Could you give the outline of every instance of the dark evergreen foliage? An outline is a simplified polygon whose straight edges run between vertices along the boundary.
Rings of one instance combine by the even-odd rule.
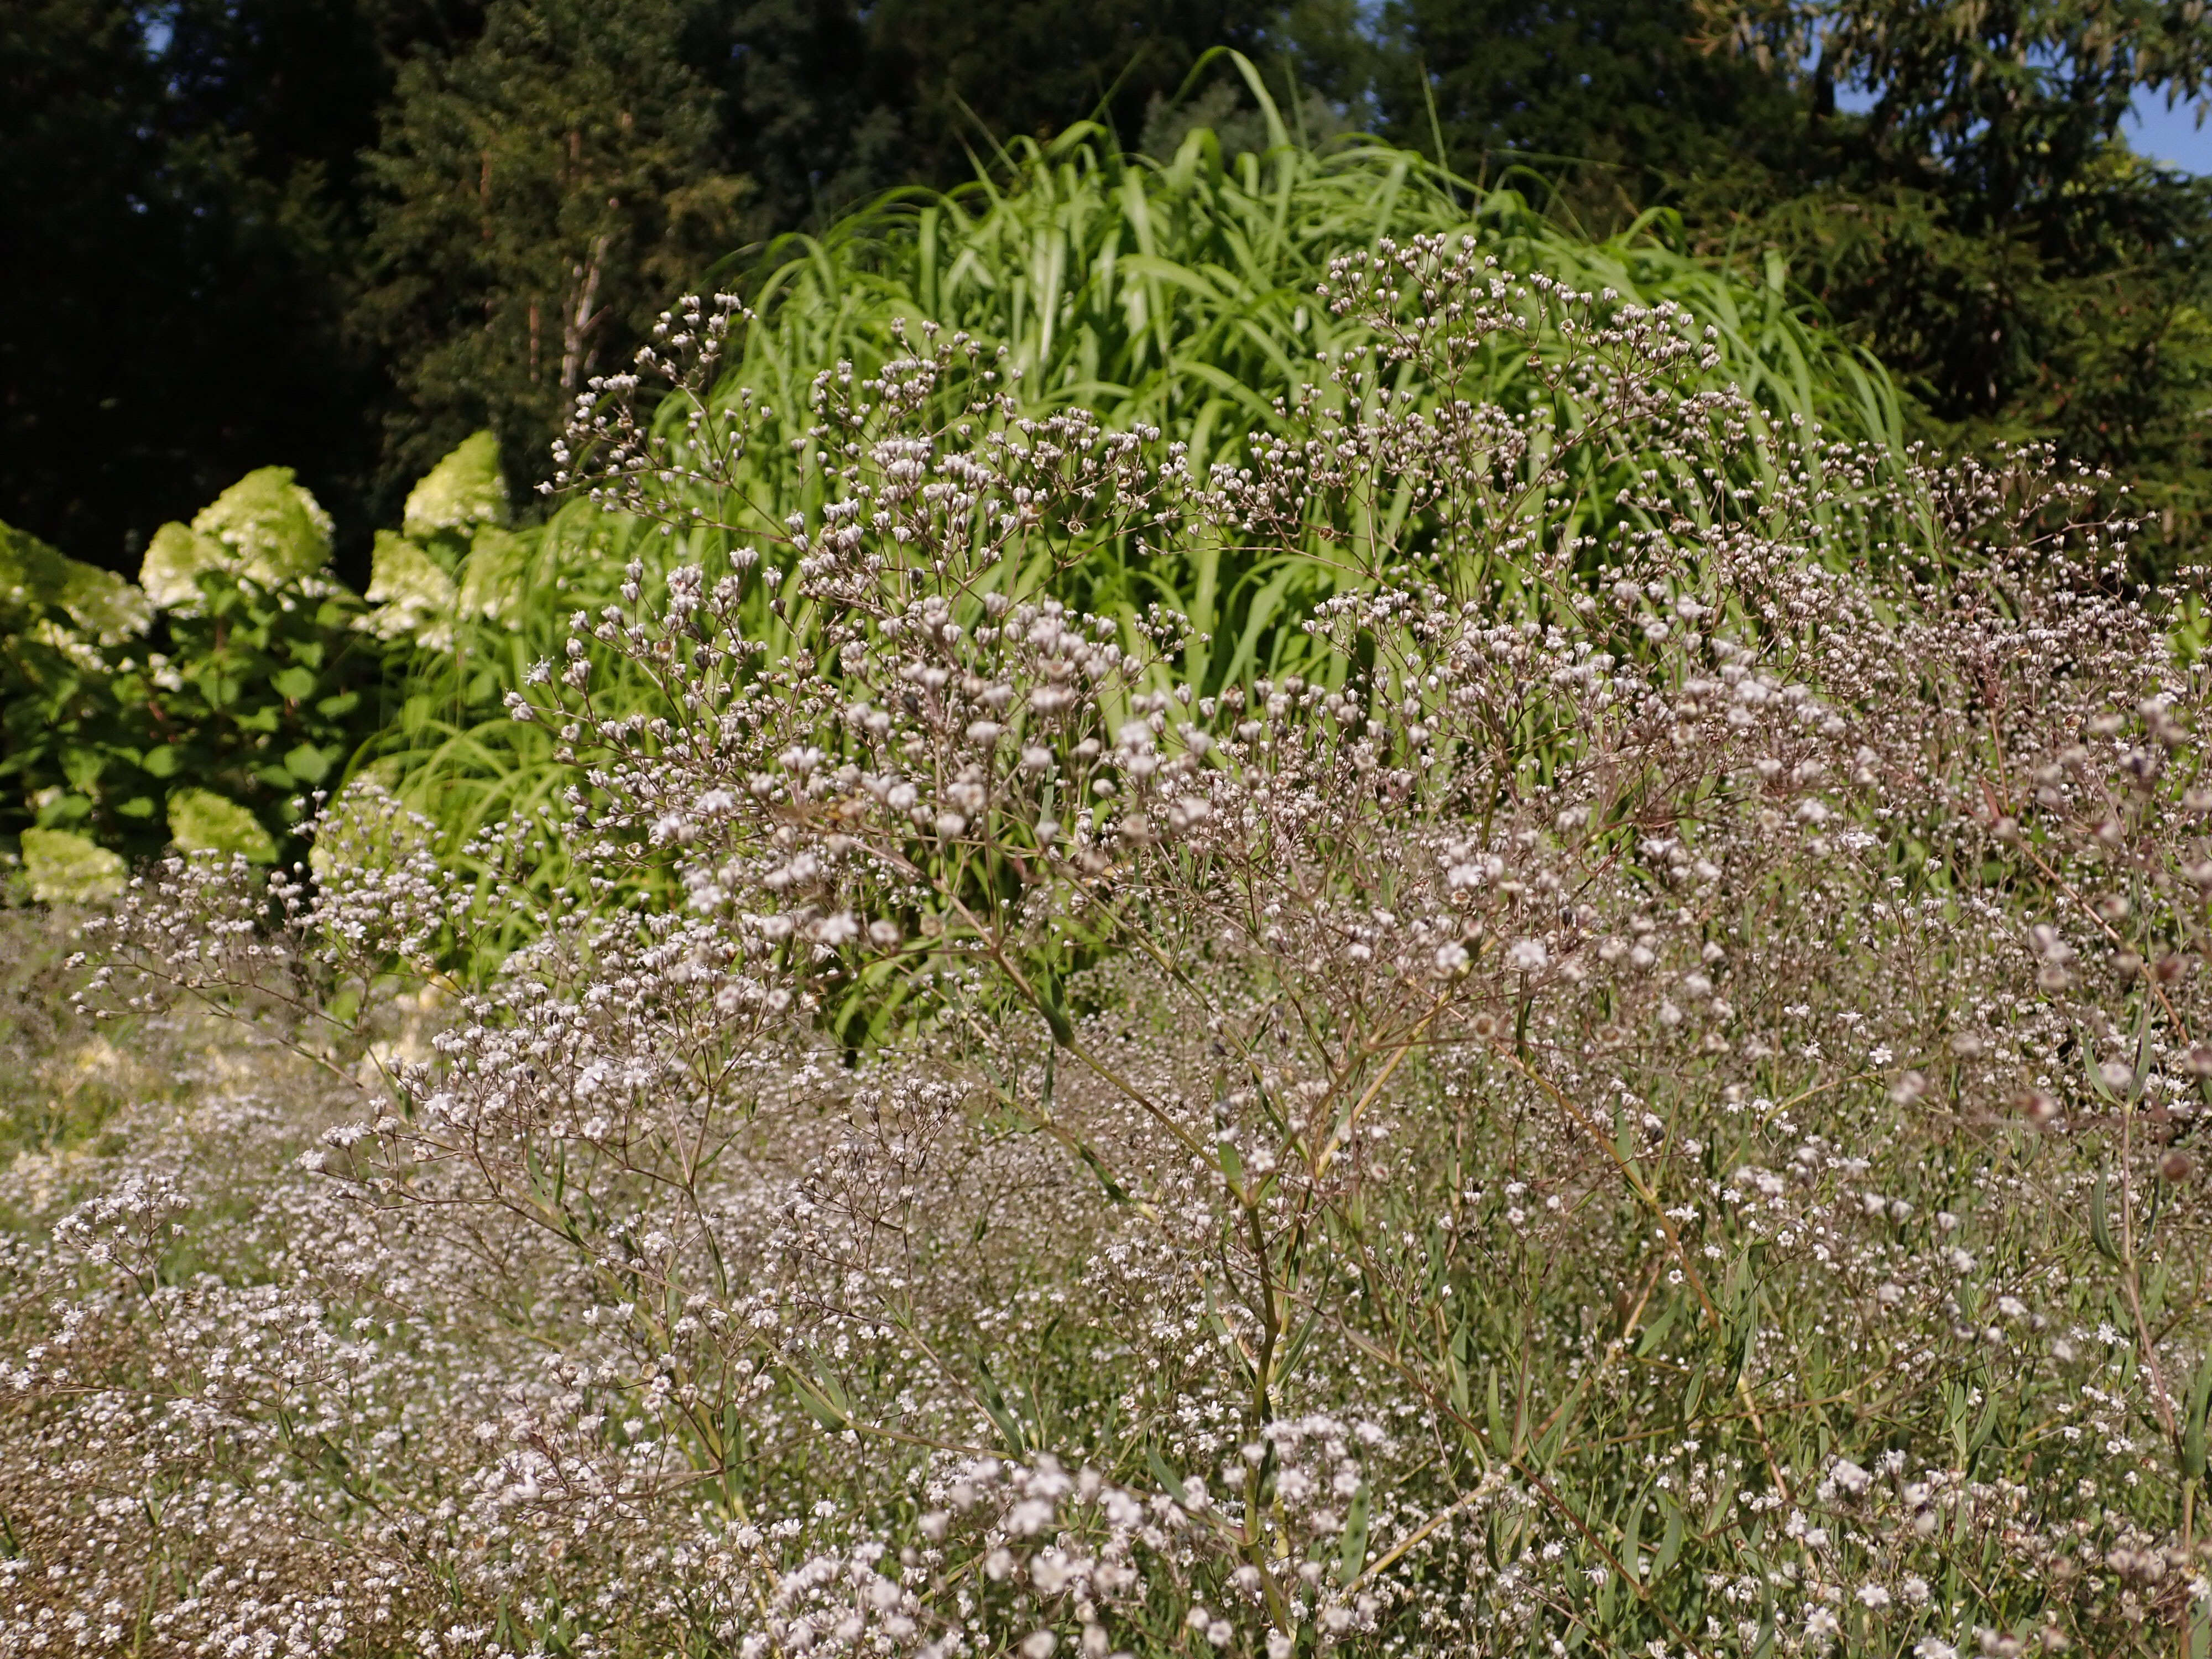
[[[715,92],[683,55],[687,14],[678,0],[491,0],[482,35],[451,56],[419,56],[403,69],[378,147],[367,156],[371,218],[355,323],[388,367],[398,395],[386,414],[382,467],[388,477],[414,477],[479,427],[495,430],[514,476],[534,477],[574,397],[591,375],[625,363],[670,295],[698,277],[735,244],[745,181],[719,166]]]
[[[153,526],[190,511],[242,472],[272,461],[289,465],[350,524],[368,521],[375,428],[362,418],[383,382],[379,365],[350,336],[346,314],[361,220],[359,149],[372,138],[398,63],[417,50],[445,50],[475,27],[468,0],[21,0],[0,9],[0,497],[9,520],[93,562],[131,570]]]
[[[1695,0],[1393,0],[1384,14],[1386,44],[1376,79],[1382,106],[1397,137],[1427,148],[1440,139],[1447,161],[1468,176],[1495,179],[1516,166],[1550,179],[1579,219],[1614,222],[1665,196],[1687,178],[1725,164],[1746,135],[1790,125],[1798,102],[1784,79],[1748,58],[1702,44]]]

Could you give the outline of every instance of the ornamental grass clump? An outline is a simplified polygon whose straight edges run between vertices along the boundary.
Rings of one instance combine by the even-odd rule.
[[[1012,405],[949,338],[813,391],[820,501],[712,574],[634,574],[511,704],[579,769],[559,835],[596,899],[553,902],[490,989],[441,986],[441,940],[529,902],[536,825],[471,853],[511,885],[460,878],[434,826],[358,791],[310,878],[201,856],[149,874],[100,927],[87,1007],[125,1031],[231,1018],[254,1042],[210,1058],[198,1103],[109,1119],[110,1146],[4,1198],[52,1233],[10,1246],[0,1644],[10,1652],[1025,1655],[2185,1653],[2206,1639],[2207,1096],[2205,683],[2119,580],[2122,527],[2087,515],[2095,481],[2019,454],[1945,469],[1776,429],[1703,378],[1709,346],[1680,314],[1511,277],[1441,238],[1339,262],[1327,298],[1436,380],[1551,308],[1588,418],[1382,397],[1372,360],[1346,359],[1249,467],[1201,469],[1158,434]],[[1299,667],[1209,692],[1188,683],[1189,623],[1163,609],[1124,627],[1051,597],[1054,560],[1105,535],[1141,556],[1202,537],[1337,546],[1358,580],[1310,616]],[[576,477],[639,514],[689,515],[728,449],[653,437],[613,405],[574,434]],[[814,644],[771,657],[744,623],[757,585],[818,607]],[[1597,515],[1559,510],[1568,481],[1612,452],[1650,456]],[[605,672],[660,684],[662,713],[600,705]],[[743,313],[696,306],[665,348],[679,360]],[[957,375],[975,389],[948,422],[927,414]],[[271,1096],[281,1051],[319,1083]]]

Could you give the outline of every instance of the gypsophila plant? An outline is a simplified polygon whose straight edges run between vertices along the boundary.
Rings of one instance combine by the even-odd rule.
[[[292,1116],[242,1119],[219,1158],[149,1133],[45,1200],[52,1234],[11,1247],[3,1644],[11,1651],[842,1655],[2183,1654],[2206,1640],[2207,1203],[2194,1146],[2207,1109],[2205,678],[2118,580],[2123,528],[2086,515],[2096,481],[2021,453],[1937,471],[1777,432],[1696,377],[1702,344],[1678,315],[1516,280],[1441,240],[1341,264],[1329,295],[1438,383],[1548,305],[1572,320],[1573,427],[1540,408],[1401,408],[1354,361],[1251,468],[1199,471],[1156,434],[1020,415],[980,383],[957,421],[929,416],[959,342],[819,388],[823,501],[720,576],[679,565],[656,594],[639,570],[511,705],[574,763],[564,843],[591,874],[483,993],[395,998],[470,919],[434,827],[388,808],[332,826],[314,882],[183,860],[143,880],[101,930],[88,1010],[142,1023],[191,1004],[234,1012],[330,1081]],[[1187,681],[1188,623],[1164,611],[1128,630],[1024,585],[1087,537],[1298,543],[1337,532],[1370,581],[1317,611],[1298,671],[1206,690]],[[577,434],[578,474],[638,513],[688,510],[714,459],[641,464],[616,415]],[[819,651],[769,657],[744,629],[751,588],[789,582],[822,614]],[[1558,505],[1623,453],[1649,455],[1597,517]],[[665,712],[600,704],[606,672],[653,678]]]

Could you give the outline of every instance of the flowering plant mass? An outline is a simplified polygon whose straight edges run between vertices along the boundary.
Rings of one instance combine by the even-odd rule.
[[[2206,1639],[2207,1202],[2194,1148],[2209,1100],[2203,672],[2123,582],[2124,526],[2094,515],[2095,480],[2021,453],[1964,465],[1828,441],[1701,379],[1713,349],[1682,313],[1501,272],[1470,244],[1435,237],[1337,260],[1319,302],[1361,324],[1246,466],[1198,468],[1159,431],[1016,404],[984,343],[927,331],[878,374],[823,374],[802,428],[706,395],[741,305],[687,301],[640,362],[580,405],[562,481],[696,551],[630,578],[509,701],[574,775],[562,811],[471,848],[473,869],[573,860],[568,886],[461,880],[433,827],[364,785],[325,811],[315,866],[257,879],[243,859],[173,859],[96,925],[88,1010],[151,1042],[232,1019],[291,1103],[204,1057],[181,1102],[135,1109],[93,1179],[8,1175],[8,1202],[53,1218],[51,1239],[10,1244],[0,1645],[12,1651],[844,1655],[2175,1653]],[[1089,615],[1058,595],[1065,566],[1103,539],[1130,560],[1204,538],[1343,568],[1292,671],[1213,686],[1183,617]],[[814,484],[772,541],[732,483],[756,441],[793,442]],[[1568,342],[1515,408],[1455,396],[1473,364],[1542,330]],[[445,977],[457,943],[529,905],[528,943],[482,988]],[[796,645],[771,659],[744,625],[763,583]]]

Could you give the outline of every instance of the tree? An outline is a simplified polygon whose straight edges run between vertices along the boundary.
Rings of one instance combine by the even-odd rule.
[[[9,298],[0,331],[0,500],[26,528],[110,568],[130,568],[144,533],[253,463],[279,456],[343,472],[349,422],[362,395],[357,370],[337,347],[339,310],[334,279],[343,235],[317,166],[264,144],[251,124],[198,120],[138,8],[111,0],[28,0],[0,13],[0,289]]]
[[[1911,395],[1921,435],[1968,448],[1996,441],[2043,441],[2129,480],[2155,523],[2144,562],[2153,568],[2195,540],[2212,504],[2212,449],[2197,414],[2212,392],[2212,189],[2133,157],[2119,130],[2130,103],[2145,91],[2187,100],[2212,87],[2212,27],[2197,0],[1391,0],[1370,62],[1388,132],[1403,143],[1441,146],[1455,167],[1488,178],[1516,163],[1547,178],[1555,206],[1593,228],[1653,204],[1677,209],[1697,250],[1761,267],[1774,256],[1850,336],[1881,357]]]
[[[723,70],[725,150],[757,185],[745,219],[753,239],[823,222],[851,202],[914,177],[900,88],[888,83],[872,52],[866,26],[854,0],[745,0],[729,18]]]
[[[969,152],[1016,137],[1046,137],[1086,115],[1103,115],[1126,143],[1134,145],[1151,99],[1176,92],[1206,50],[1218,45],[1257,51],[1276,8],[1247,0],[1023,0],[982,7],[959,0],[879,0],[868,19],[871,41],[890,77],[907,90],[918,173],[948,179],[959,177]]]
[[[388,477],[415,476],[479,426],[495,431],[511,477],[534,478],[575,394],[592,374],[625,362],[666,301],[732,248],[746,183],[719,165],[715,94],[683,55],[689,13],[675,0],[491,0],[481,36],[450,58],[421,57],[405,66],[368,166],[374,213],[357,323],[390,362],[401,400],[386,422],[383,468]]]
[[[24,0],[0,9],[0,510],[46,539],[108,568],[131,569],[153,526],[189,510],[239,473],[275,459],[293,465],[349,524],[364,523],[374,441],[362,417],[377,395],[375,365],[345,337],[345,286],[360,229],[354,152],[370,139],[397,61],[424,44],[447,45],[471,27],[471,0]]]
[[[2191,100],[2212,86],[2212,30],[2200,0],[1792,0],[1769,24],[1786,41],[1808,44],[1815,106],[1826,113],[1831,86],[1852,85],[1873,97],[1872,107],[1852,132],[1868,160],[1897,175],[1941,182],[1958,201],[1955,214],[1963,228],[1996,227],[2074,190],[2117,143],[2122,121],[2140,90]],[[1739,21],[1738,38],[1756,38],[1757,27]]]
[[[1376,73],[1385,123],[1400,142],[1430,149],[1441,141],[1443,161],[1470,177],[1494,178],[1516,166],[1550,176],[1583,220],[1616,222],[1723,161],[1747,131],[1789,122],[1795,101],[1781,79],[1747,58],[1702,52],[1692,40],[1700,21],[1692,0],[1392,0],[1382,14],[1382,50]]]
[[[973,177],[975,162],[1013,138],[1048,137],[1087,117],[1103,117],[1127,145],[1136,146],[1149,110],[1176,94],[1207,49],[1224,45],[1259,52],[1281,8],[1262,0],[750,0],[730,15],[726,87],[731,154],[760,187],[749,222],[763,234],[821,222],[867,194],[908,182],[947,187]]]
[[[2212,186],[2145,163],[2128,151],[2120,123],[2142,91],[2189,100],[2212,88],[2212,27],[2194,0],[2062,0],[2035,5],[1967,0],[1800,0],[1763,13],[1716,19],[1737,54],[1791,68],[1802,112],[1692,191],[1686,207],[1700,245],[1720,256],[1783,254],[1792,274],[1901,378],[1936,436],[1968,447],[2001,439],[2051,441],[2073,458],[2113,469],[2151,513],[2145,563],[2160,565],[2197,540],[2212,502],[2212,445],[2197,415],[2212,387],[2212,336],[2206,272],[2212,268]],[[1863,112],[1837,110],[1838,88],[1857,93]]]

